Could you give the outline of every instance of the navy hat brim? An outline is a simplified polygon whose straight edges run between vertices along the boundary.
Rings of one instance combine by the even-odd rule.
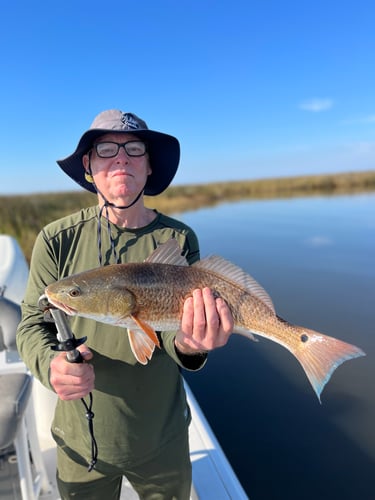
[[[137,136],[146,143],[152,172],[148,177],[144,190],[144,194],[151,196],[157,195],[164,191],[171,183],[176,173],[179,164],[180,156],[180,147],[178,139],[167,134],[147,129],[127,130],[91,129],[83,134],[74,153],[66,158],[56,162],[63,171],[82,187],[87,190],[96,193],[95,186],[85,179],[85,172],[82,161],[82,157],[90,150],[95,140],[99,137],[108,133],[121,134],[129,134]]]

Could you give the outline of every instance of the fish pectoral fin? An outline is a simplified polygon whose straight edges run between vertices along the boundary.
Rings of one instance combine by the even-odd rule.
[[[155,348],[155,343],[141,330],[128,330],[128,335],[131,348],[134,355],[138,362],[145,366],[151,359]]]
[[[159,340],[156,333],[152,327],[135,315],[131,315],[131,318],[134,322],[136,326],[134,329],[129,329],[128,334],[130,345],[133,353],[138,362],[145,365],[151,360],[155,347],[155,345],[160,348]]]
[[[136,316],[135,315],[131,315],[132,320],[136,323],[136,324],[149,338],[152,342],[160,348],[160,345],[158,337],[156,333],[152,327],[142,320]]]

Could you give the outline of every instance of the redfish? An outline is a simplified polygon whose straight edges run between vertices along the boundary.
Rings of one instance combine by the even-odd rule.
[[[97,321],[127,328],[131,348],[137,360],[145,366],[152,357],[155,346],[161,347],[156,331],[172,331],[180,328],[184,301],[191,296],[194,289],[207,287],[211,289],[216,297],[222,297],[230,308],[234,321],[234,332],[255,341],[254,334],[274,341],[288,349],[301,364],[319,400],[322,390],[336,368],[346,360],[366,355],[360,348],[309,329],[291,324],[278,316],[268,293],[249,275],[232,263],[218,256],[210,256],[189,266],[176,240],[170,240],[157,248],[143,263],[114,264],[86,271],[60,280],[49,285],[45,291],[50,303],[67,314],[90,318]]]

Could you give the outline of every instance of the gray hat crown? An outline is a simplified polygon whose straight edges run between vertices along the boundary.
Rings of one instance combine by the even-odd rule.
[[[141,119],[133,113],[119,111],[114,109],[101,112],[100,114],[96,116],[89,129],[102,129],[122,131],[141,130],[148,130],[146,122]]]

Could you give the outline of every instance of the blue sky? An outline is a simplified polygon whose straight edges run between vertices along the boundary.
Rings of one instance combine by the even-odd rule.
[[[1,107],[0,134],[2,148],[0,194],[74,190],[80,188],[62,173],[55,162],[73,152],[82,133],[87,130],[96,114],[105,109],[116,108],[137,113],[151,128],[175,135],[180,140],[182,151],[180,167],[174,182],[180,184],[371,169],[375,169],[375,5],[374,1],[318,0],[240,0],[224,1],[202,0],[157,0],[100,2],[96,0],[14,1],[2,5],[1,52]]]

